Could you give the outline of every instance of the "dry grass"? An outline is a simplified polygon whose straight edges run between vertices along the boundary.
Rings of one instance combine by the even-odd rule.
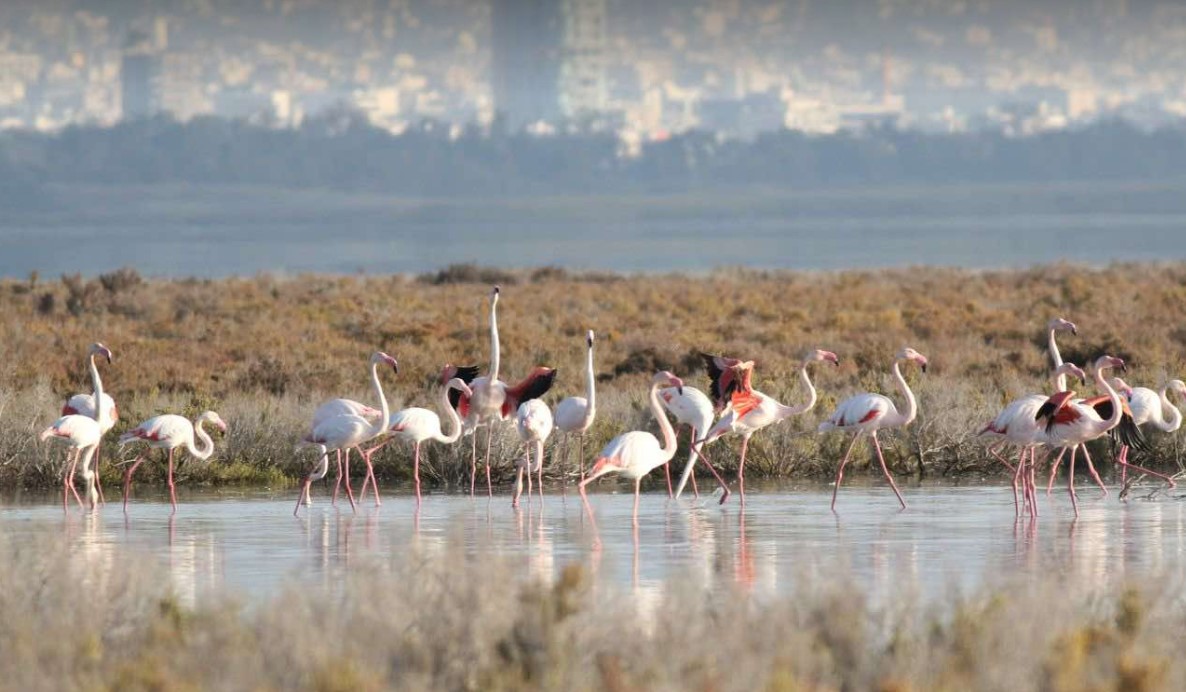
[[[311,411],[322,397],[345,395],[369,401],[365,359],[379,347],[400,358],[401,376],[385,381],[394,405],[436,405],[431,385],[442,363],[487,363],[487,280],[505,283],[500,309],[505,374],[511,380],[539,362],[561,369],[550,401],[582,391],[583,333],[591,327],[598,333],[599,418],[587,446],[596,448],[621,430],[652,427],[642,396],[650,371],[664,366],[701,388],[707,384],[694,354],[703,349],[757,359],[756,386],[787,402],[799,400],[795,361],[809,347],[828,348],[842,356],[842,368],[814,372],[822,396],[816,412],[756,437],[750,451],[755,475],[821,475],[832,472],[845,437],[809,432],[841,397],[865,389],[893,392],[886,366],[895,350],[908,343],[931,357],[930,374],[908,373],[921,399],[921,419],[907,431],[889,436],[888,459],[898,472],[920,476],[991,472],[994,468],[972,435],[1007,399],[1042,387],[1046,363],[1042,326],[1056,314],[1077,322],[1081,336],[1062,338],[1064,356],[1078,363],[1106,351],[1124,357],[1133,367],[1128,381],[1149,386],[1186,371],[1186,337],[1181,318],[1186,299],[1186,264],[1112,266],[1101,270],[1059,265],[1016,271],[966,271],[930,268],[832,273],[721,271],[704,277],[577,275],[554,269],[508,272],[462,266],[420,277],[261,276],[213,281],[141,279],[128,271],[95,279],[0,281],[0,484],[50,482],[60,462],[33,442],[34,432],[54,418],[59,400],[90,385],[81,361],[86,343],[101,339],[115,351],[117,363],[104,369],[107,387],[120,403],[123,419],[116,432],[160,411],[219,409],[233,430],[212,464],[190,468],[188,481],[281,481],[299,474],[310,460],[291,451]],[[454,452],[429,446],[426,473],[429,480],[454,483],[464,474]],[[378,471],[391,480],[409,473],[406,450],[382,454]],[[1174,466],[1181,458],[1174,439],[1155,434],[1158,452],[1153,465]],[[509,471],[515,439],[507,428],[497,468]],[[719,448],[715,458],[728,468],[736,457]]]
[[[1169,580],[1148,580],[1112,592],[1070,587],[1053,577],[1034,577],[919,598],[917,585],[905,584],[878,606],[867,601],[851,578],[798,577],[787,594],[762,600],[737,592],[703,594],[675,580],[654,608],[638,609],[629,591],[593,582],[583,567],[570,565],[551,583],[522,580],[510,562],[466,556],[460,549],[430,555],[402,554],[390,564],[356,565],[340,589],[291,584],[269,599],[246,607],[229,594],[217,594],[191,608],[182,604],[149,560],[109,560],[52,547],[33,552],[0,542],[0,687],[27,690],[184,690],[195,689],[308,690],[757,690],[1172,690],[1186,686],[1186,661],[1177,648],[1186,635],[1186,609]]]

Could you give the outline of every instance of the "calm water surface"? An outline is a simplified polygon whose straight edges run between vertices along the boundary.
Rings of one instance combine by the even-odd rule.
[[[191,603],[218,589],[264,597],[288,580],[327,585],[356,565],[398,562],[401,555],[458,548],[469,554],[498,556],[521,562],[523,576],[550,578],[573,561],[589,565],[602,581],[657,597],[671,578],[690,579],[707,590],[736,587],[761,595],[789,590],[798,578],[850,572],[873,598],[900,583],[916,583],[925,593],[972,586],[993,577],[1049,571],[1100,585],[1153,574],[1181,577],[1186,570],[1186,504],[1169,495],[1154,501],[1098,499],[1098,490],[1081,489],[1082,516],[1075,522],[1064,494],[1042,499],[1044,514],[1037,522],[1015,522],[1007,487],[926,487],[907,490],[910,509],[900,512],[891,492],[879,486],[845,486],[835,516],[828,510],[829,488],[773,487],[751,493],[744,509],[732,499],[723,509],[710,499],[669,502],[662,494],[644,494],[637,537],[630,526],[630,493],[591,493],[592,522],[582,509],[578,495],[553,493],[516,512],[505,495],[490,500],[440,494],[427,496],[419,514],[406,491],[388,489],[381,509],[364,502],[356,514],[320,499],[297,519],[291,515],[295,494],[186,492],[175,518],[163,497],[137,499],[125,520],[117,502],[94,514],[63,513],[56,496],[6,498],[0,508],[0,534],[20,545],[67,544],[76,555],[101,567],[120,559],[157,560],[168,570],[180,597]]]

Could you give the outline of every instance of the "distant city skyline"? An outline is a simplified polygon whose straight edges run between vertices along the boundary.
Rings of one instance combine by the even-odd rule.
[[[887,124],[933,131],[1000,129],[1021,135],[1117,115],[1150,127],[1186,117],[1186,7],[1138,0],[953,2],[868,0],[680,0],[643,4],[620,0],[362,0],[158,1],[19,0],[0,8],[0,127],[51,130],[74,124],[106,124],[164,113],[181,120],[210,114],[288,128],[329,108],[355,108],[376,126],[396,133],[427,117],[458,126],[493,124],[543,133],[572,126],[611,130],[633,147],[697,127],[744,139],[780,127],[822,133]]]

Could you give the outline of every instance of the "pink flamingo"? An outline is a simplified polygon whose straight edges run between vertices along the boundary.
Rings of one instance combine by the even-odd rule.
[[[76,468],[81,456],[82,462],[82,474],[86,484],[88,499],[93,510],[97,506],[98,495],[95,489],[94,474],[89,465],[102,436],[101,429],[98,422],[87,416],[72,414],[60,418],[39,434],[39,439],[43,442],[50,438],[65,442],[72,450],[67,456],[67,463],[63,478],[63,510],[67,509],[69,493],[73,493],[81,508],[85,507],[74,486],[74,477]]]
[[[1177,379],[1169,381],[1159,392],[1145,387],[1131,387],[1121,378],[1115,376],[1112,380],[1113,387],[1124,394],[1133,418],[1134,424],[1139,427],[1148,424],[1164,433],[1172,433],[1180,428],[1182,421],[1182,412],[1171,403],[1167,395],[1168,391],[1173,391],[1179,398],[1186,399],[1186,383]],[[1121,484],[1126,481],[1127,464],[1129,447],[1122,444],[1119,454],[1121,462]],[[1134,465],[1133,468],[1141,469],[1146,473],[1166,480],[1170,488],[1176,487],[1176,481],[1171,477],[1155,473]]]
[[[668,371],[660,371],[653,377],[649,397],[652,412],[659,425],[663,440],[662,446],[652,433],[640,431],[626,432],[614,438],[599,453],[589,475],[578,485],[583,500],[587,503],[586,485],[598,478],[610,473],[619,473],[634,481],[634,526],[638,528],[638,511],[641,479],[654,469],[670,461],[677,450],[676,436],[660,402],[659,389],[663,387],[673,387],[680,391],[683,386],[682,380]],[[728,496],[727,486],[706,458],[706,463],[720,484],[725,494],[721,502]]]
[[[167,449],[168,473],[167,478],[173,513],[177,507],[173,475],[175,451],[183,446],[191,456],[200,461],[207,461],[214,452],[214,442],[203,428],[204,424],[214,425],[225,434],[228,427],[215,411],[205,411],[192,423],[183,416],[168,414],[152,417],[120,436],[120,446],[136,442],[146,442],[150,449]],[[125,473],[123,489],[123,507],[126,514],[134,471],[147,459],[148,451],[137,457]],[[202,443],[200,447],[195,445],[195,437]]]
[[[499,286],[494,286],[491,295],[490,314],[491,361],[489,374],[475,379],[469,384],[473,395],[460,397],[457,403],[459,413],[465,422],[466,430],[474,435],[471,452],[471,498],[474,494],[476,481],[476,429],[483,425],[487,427],[485,466],[488,494],[492,497],[492,483],[490,473],[490,454],[494,426],[508,419],[521,403],[542,396],[551,388],[556,372],[553,368],[537,367],[520,383],[510,386],[499,379],[500,369],[500,344],[497,323],[497,306],[500,290]]]
[[[421,482],[419,474],[421,447],[422,443],[430,440],[450,445],[458,441],[462,433],[462,422],[452,404],[455,392],[464,395],[472,395],[471,390],[462,377],[453,377],[459,370],[454,366],[446,366],[442,373],[442,378],[448,378],[441,390],[440,407],[451,424],[451,432],[447,434],[442,432],[441,420],[437,413],[425,408],[416,407],[406,408],[391,415],[387,429],[393,436],[366,452],[371,455],[395,439],[410,440],[413,444],[413,466],[417,503],[418,508],[421,503]],[[365,481],[360,494],[365,495],[369,478]]]
[[[595,378],[593,358],[594,338],[593,330],[589,330],[586,336],[587,350],[586,375],[586,397],[576,396],[565,398],[556,406],[554,414],[555,427],[563,434],[564,450],[561,455],[562,459],[567,460],[570,437],[574,436],[578,437],[578,462],[582,480],[584,476],[583,445],[585,432],[591,427],[596,415],[595,390]]]
[[[900,362],[907,361],[917,363],[925,374],[928,358],[908,346],[898,353],[893,363],[892,374],[906,400],[906,410],[900,413],[890,399],[884,395],[868,392],[856,395],[840,403],[829,419],[819,425],[819,431],[841,430],[854,432],[854,438],[839,467],[834,489],[831,507],[834,513],[837,493],[842,481],[844,469],[856,444],[867,431],[870,435],[882,470],[904,510],[907,506],[886,464],[877,436],[879,429],[906,426],[914,420],[918,411],[917,402],[913,393],[901,373]]]
[[[727,398],[727,406],[722,416],[708,432],[702,441],[704,445],[728,434],[739,434],[742,438],[738,471],[739,491],[744,502],[744,469],[749,440],[753,434],[766,427],[811,410],[817,402],[817,392],[810,379],[808,372],[809,365],[816,362],[828,362],[839,367],[838,356],[833,352],[815,349],[806,354],[799,368],[800,379],[808,394],[807,402],[794,406],[786,406],[769,396],[752,388],[751,381],[754,362],[703,355],[713,381],[712,391],[720,393],[723,399]]]
[[[1139,430],[1132,421],[1131,416],[1125,416],[1125,405],[1119,394],[1110,386],[1103,374],[1106,369],[1125,367],[1124,360],[1104,354],[1096,360],[1094,366],[1094,378],[1098,387],[1105,392],[1104,396],[1091,399],[1076,399],[1074,391],[1062,391],[1051,396],[1039,409],[1035,417],[1045,427],[1047,443],[1054,447],[1072,450],[1068,472],[1068,490],[1076,516],[1078,516],[1077,496],[1074,487],[1074,467],[1077,450],[1082,449],[1089,468],[1095,474],[1090,455],[1084,443],[1097,438],[1122,425],[1121,439],[1126,442],[1142,443]],[[1052,478],[1056,471],[1062,456],[1061,452],[1052,467]]]
[[[531,495],[531,472],[537,473],[541,504],[543,500],[542,468],[544,453],[544,444],[553,430],[553,417],[549,408],[542,400],[534,399],[521,403],[516,414],[516,428],[525,447],[530,447],[530,451],[534,451],[534,459],[528,456],[518,464],[517,480],[512,505],[517,508],[522,491],[524,470],[527,474],[529,502]]]
[[[1015,515],[1020,516],[1021,512],[1018,490],[1020,479],[1026,504],[1032,517],[1037,515],[1036,491],[1033,483],[1034,459],[1036,449],[1045,439],[1045,432],[1035,419],[1037,412],[1049,397],[1043,394],[1032,394],[1018,398],[1010,403],[989,423],[980,431],[979,435],[991,437],[996,441],[987,450],[1013,472],[1012,486],[1015,504]],[[1086,376],[1082,370],[1072,363],[1063,363],[1053,371],[1052,380],[1056,391],[1064,391],[1066,376],[1072,375],[1085,382]],[[1006,445],[1017,446],[1020,450],[1016,468],[998,453],[1000,448]],[[1026,457],[1029,453],[1029,467],[1026,471]]]
[[[382,352],[376,352],[370,359],[372,385],[380,401],[380,417],[375,421],[356,415],[338,415],[322,421],[302,440],[302,445],[315,445],[321,448],[320,463],[306,478],[294,510],[294,516],[298,513],[301,503],[310,504],[309,490],[312,482],[324,477],[328,471],[328,450],[345,450],[345,468],[339,467],[339,474],[345,477],[347,494],[353,510],[355,504],[349,476],[349,450],[358,449],[360,445],[386,432],[390,411],[378,374],[378,365],[383,364],[389,365],[398,374],[398,363],[394,358]],[[367,478],[374,484],[370,453],[359,450],[367,465]],[[381,504],[376,483],[374,489],[376,504]]]
[[[100,444],[94,449],[93,467],[100,504],[105,502],[99,471],[101,455],[101,438],[107,434],[119,419],[119,411],[112,397],[105,393],[100,398],[102,403],[101,410],[94,405],[96,397],[92,394],[81,393],[71,396],[63,406],[61,416],[82,415],[95,419],[100,425]],[[113,359],[112,352],[101,343],[96,342],[88,347],[88,358],[93,390],[101,392],[102,384],[96,364],[96,356],[104,357],[110,366]]]
[[[699,498],[694,471],[694,466],[699,451],[703,446],[701,440],[712,426],[714,415],[713,406],[707,395],[695,387],[685,386],[680,389],[670,387],[660,390],[660,399],[663,405],[675,418],[679,425],[687,425],[690,429],[689,456],[674,492],[674,497],[679,499],[687,482],[691,480],[695,496]],[[669,464],[664,466],[667,477],[669,493],[671,495]]]

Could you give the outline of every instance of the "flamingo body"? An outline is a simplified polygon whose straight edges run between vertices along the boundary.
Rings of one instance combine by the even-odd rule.
[[[62,416],[71,415],[81,415],[95,419],[99,419],[94,404],[94,395],[79,393],[70,397],[64,405],[61,412]],[[103,434],[108,433],[119,419],[118,408],[113,398],[105,392],[102,396],[104,418],[99,424]]]
[[[884,395],[866,392],[851,397],[841,402],[831,416],[818,429],[822,431],[838,430],[860,432],[868,432],[875,431],[885,426],[886,421],[901,417],[893,401]]]

